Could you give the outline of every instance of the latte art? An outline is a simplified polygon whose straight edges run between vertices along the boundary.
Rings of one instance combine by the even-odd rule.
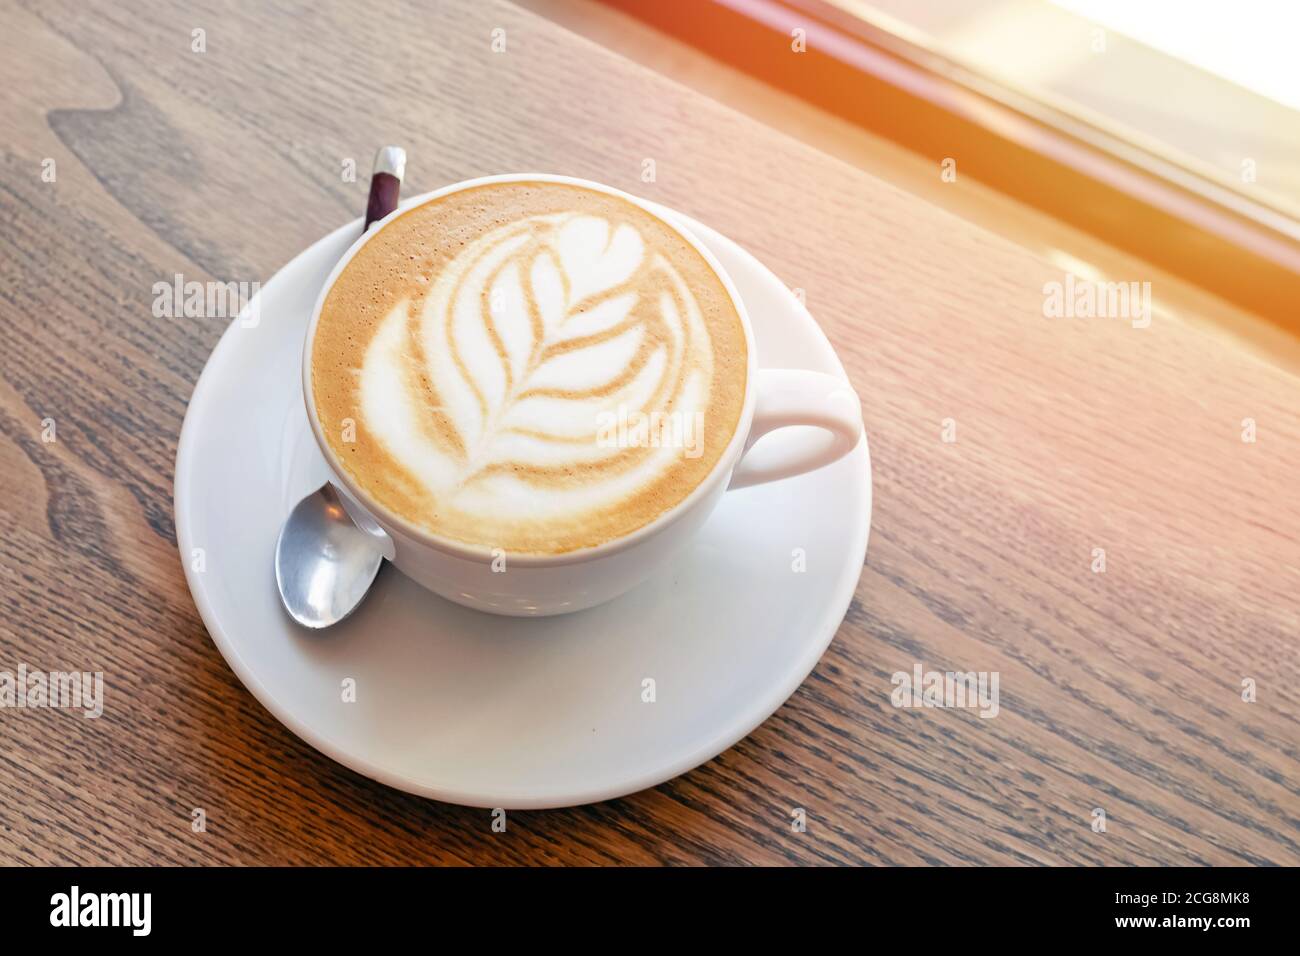
[[[599,499],[620,499],[671,463],[672,449],[659,456],[638,455],[637,450],[601,447],[596,426],[611,404],[650,413],[704,413],[712,371],[709,349],[691,349],[692,338],[708,338],[694,298],[670,263],[647,247],[634,226],[582,214],[531,218],[493,230],[450,261],[417,307],[399,302],[384,320],[366,352],[361,374],[361,424],[386,444],[400,464],[422,477],[434,492],[457,495],[460,508],[488,511],[505,508],[524,518],[540,509],[552,514],[572,514],[600,505]],[[571,476],[580,467],[590,479],[576,487]]]
[[[557,183],[507,183],[452,194],[397,217],[366,244],[341,273],[325,302],[312,352],[314,396],[323,431],[344,468],[383,505],[440,535],[505,551],[555,553],[598,544],[641,526],[682,499],[709,472],[735,431],[745,388],[746,346],[740,321],[721,282],[694,248],[658,219],[622,198]]]

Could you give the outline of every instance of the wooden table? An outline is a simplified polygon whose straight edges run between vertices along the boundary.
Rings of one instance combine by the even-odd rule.
[[[0,302],[5,346],[0,364],[0,668],[104,670],[108,700],[99,721],[51,710],[0,710],[0,863],[119,863],[1300,863],[1300,619],[1300,384],[1197,319],[1157,307],[1152,324],[1044,317],[1044,283],[1065,278],[1055,267],[508,4],[137,4],[28,0],[7,4],[0,40]],[[264,280],[305,245],[362,210],[371,153],[389,141],[409,148],[409,193],[479,174],[535,168],[598,179],[679,208],[732,235],[805,295],[861,392],[874,459],[875,507],[870,554],[846,621],[814,674],[780,711],[745,741],[683,778],[625,799],[572,810],[513,814],[507,834],[493,834],[488,812],[423,801],[370,782],[317,754],[267,714],[237,681],[208,638],[185,585],[175,543],[171,494],[176,443],[188,396],[224,323],[154,318],[152,285],[181,272],[187,279]],[[998,672],[1001,713],[892,707],[892,673],[923,669]],[[791,806],[807,809],[807,833],[791,830]],[[206,810],[206,833],[191,830],[194,807]],[[1242,441],[1245,418],[1256,422],[1257,441]]]

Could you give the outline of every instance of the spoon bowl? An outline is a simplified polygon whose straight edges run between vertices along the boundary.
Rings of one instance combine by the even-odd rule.
[[[326,628],[344,619],[359,606],[373,583],[383,559],[374,539],[356,526],[345,510],[334,486],[327,481],[322,487],[298,503],[283,524],[277,541],[275,557],[276,582],[283,605],[292,618],[305,627],[316,629]]]

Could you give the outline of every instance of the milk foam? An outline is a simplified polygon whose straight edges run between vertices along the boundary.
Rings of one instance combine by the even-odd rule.
[[[600,426],[611,414],[674,415],[690,422],[707,413],[716,357],[698,300],[670,258],[651,245],[634,223],[577,210],[525,217],[490,229],[448,258],[420,296],[397,299],[379,321],[358,368],[359,427],[366,429],[439,506],[495,526],[515,520],[572,526],[594,513],[618,508],[673,469],[682,456],[681,447],[624,447],[601,440]]]

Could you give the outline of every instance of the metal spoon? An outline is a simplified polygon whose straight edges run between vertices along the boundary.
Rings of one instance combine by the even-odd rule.
[[[276,544],[275,563],[276,582],[281,601],[289,615],[302,626],[320,629],[336,624],[354,611],[368,593],[383,560],[375,538],[357,527],[348,515],[333,485],[328,482],[296,505],[283,524]],[[383,147],[375,157],[364,229],[396,209],[406,154],[400,147]]]
[[[358,528],[347,514],[333,485],[329,482],[299,502],[283,524],[276,546],[275,567],[277,586],[286,611],[301,625],[316,629],[328,627],[344,619],[360,605],[376,577],[383,558],[372,537]]]

